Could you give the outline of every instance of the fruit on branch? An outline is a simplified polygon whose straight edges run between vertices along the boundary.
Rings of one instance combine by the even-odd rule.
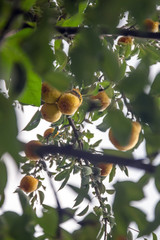
[[[144,24],[145,29],[150,32],[159,32],[159,22],[155,21],[154,21],[151,19],[145,19]]]
[[[123,36],[118,39],[118,43],[119,45],[124,44],[124,45],[128,44],[132,44],[133,42],[133,38],[129,36]]]
[[[39,147],[42,146],[42,143],[37,140],[33,140],[29,141],[29,142],[25,144],[25,148],[24,151],[26,155],[26,157],[30,159],[30,160],[37,161],[41,158],[40,157],[36,152]]]
[[[82,102],[82,96],[78,89],[74,89],[69,92],[63,93],[58,100],[58,107],[61,113],[65,114],[66,115],[73,115],[78,109]]]
[[[81,94],[79,90],[80,89],[74,88],[71,90],[71,93],[79,98],[80,103],[79,107],[82,103],[83,99]]]
[[[128,143],[124,146],[121,145],[117,140],[113,134],[111,127],[109,130],[109,138],[111,142],[118,150],[125,151],[132,149],[137,143],[139,139],[139,135],[141,130],[141,126],[139,122],[136,122],[132,121],[132,126],[131,133]]]
[[[51,128],[46,129],[44,132],[43,136],[46,138],[47,138],[54,132],[54,128],[51,127]],[[59,133],[58,131],[53,137],[57,136]]]
[[[110,173],[112,169],[113,165],[114,164],[108,163],[100,163],[96,165],[98,166],[97,167],[101,169],[101,176],[108,176]]]
[[[20,182],[20,186],[19,186],[24,192],[29,193],[30,193],[36,190],[38,186],[38,179],[33,177],[34,176],[27,175],[23,177]]]
[[[41,112],[43,119],[44,119],[49,122],[55,122],[59,120],[62,114],[58,108],[57,104],[55,103],[51,104],[45,103],[42,105]]]
[[[100,110],[98,111],[103,111],[110,105],[111,101],[111,100],[108,96],[106,92],[104,90],[100,90],[98,94],[94,96],[91,97],[92,100],[95,100],[99,102],[100,104]]]
[[[47,82],[43,82],[42,84],[41,93],[41,97],[44,102],[49,103],[55,103],[60,96],[61,94],[61,92],[57,90],[57,89],[53,87],[49,84]]]

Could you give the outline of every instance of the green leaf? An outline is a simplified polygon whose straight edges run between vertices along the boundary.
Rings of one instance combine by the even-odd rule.
[[[20,157],[18,153],[20,151],[20,147],[18,142],[17,139],[18,130],[17,127],[17,121],[14,109],[12,105],[12,102],[10,102],[10,99],[5,98],[1,93],[0,95],[0,133],[1,131],[0,138],[0,156],[6,152],[10,153],[18,164],[19,164],[20,160]]]
[[[67,63],[67,56],[63,50],[59,49],[58,49],[56,50],[55,51],[55,57],[58,64],[59,64],[61,65],[57,68],[60,70],[64,69]]]
[[[24,214],[31,216],[29,217],[34,217],[34,212],[30,204],[29,203],[29,199],[27,195],[26,197],[26,194],[19,188],[15,191],[19,194],[18,195],[21,205],[22,209]]]
[[[144,198],[144,194],[143,191],[142,186],[140,186],[135,182],[127,181],[123,181],[125,182],[117,182],[114,186],[116,191],[115,198],[113,206],[113,210],[115,214],[116,224],[117,225],[116,230],[117,230],[119,235],[126,235],[128,226],[132,221],[136,222],[141,233],[145,228],[147,224],[146,215],[140,210],[134,207],[130,206],[130,202],[133,201],[139,201]]]
[[[80,204],[83,200],[83,199],[87,199],[87,200],[91,201],[91,199],[89,195],[88,196],[88,191],[89,189],[87,185],[87,187],[83,187],[83,186],[80,188],[77,187],[70,184],[66,185],[68,186],[74,191],[78,194],[75,200],[75,202],[74,207]]]
[[[41,79],[33,70],[33,68],[30,61],[28,57],[22,50],[19,46],[17,42],[19,40],[10,38],[5,44],[3,47],[6,55],[7,56],[11,59],[12,64],[15,63],[19,65],[21,65],[21,70],[23,67],[23,72],[24,72],[26,76],[24,76],[26,80],[26,85],[25,83],[24,89],[21,93],[18,98],[19,101],[24,104],[28,104],[38,106],[40,106],[41,100]],[[18,78],[16,81],[18,82]]]
[[[129,76],[125,77],[120,83],[118,87],[121,91],[127,94],[133,95],[134,97],[140,93],[144,91],[145,88],[148,83],[149,79],[148,81],[149,66],[144,62],[141,62],[136,69],[129,74]]]
[[[35,230],[34,232],[35,223],[33,220],[33,219],[26,215],[20,215],[15,212],[10,211],[6,211],[0,218],[5,223],[3,229],[1,229],[2,236],[6,237],[1,239],[13,240],[14,239],[19,240],[23,239],[26,240],[31,239],[29,240],[34,240],[33,234],[34,236]]]
[[[135,114],[139,119],[140,117],[142,121],[149,124],[155,132],[159,132],[160,130],[159,122],[160,120],[159,107],[155,98],[150,95],[143,93],[140,94],[140,95],[136,97],[136,98],[132,103],[133,109],[135,113]],[[152,110],[152,115],[151,112],[151,108]],[[145,101],[145,105],[144,103]]]
[[[56,209],[46,205],[43,205],[44,209],[43,212],[43,216],[39,218],[37,218],[38,225],[39,224],[42,228],[43,230],[46,235],[46,237],[48,236],[53,238],[54,237],[56,236],[56,232],[58,227],[58,214]]]
[[[154,96],[159,97],[160,95],[160,74],[157,74],[157,75],[154,80],[151,86],[150,94]]]
[[[24,131],[29,131],[37,127],[40,121],[41,117],[41,113],[38,109],[30,121],[23,130]]]
[[[156,234],[154,233],[152,233],[152,237],[153,239],[151,240],[158,240],[158,238]]]
[[[84,176],[88,176],[92,174],[92,168],[87,166],[82,166],[82,175]]]
[[[89,205],[88,205],[78,214],[76,215],[79,216],[83,216],[87,213],[89,209]]]
[[[37,74],[30,70],[27,73],[27,83],[25,87],[24,91],[20,97],[17,99],[22,103],[31,105],[40,106],[41,102],[41,79]]]
[[[97,141],[93,144],[92,143],[92,147],[96,148],[96,147],[100,146],[99,145],[102,141],[102,139],[101,139]]]
[[[0,183],[1,183],[0,186],[0,195],[3,195],[5,187],[6,187],[7,181],[7,171],[6,166],[4,162],[5,161],[0,160],[0,180],[1,178]]]
[[[114,195],[115,191],[114,189],[107,189],[106,191],[107,193],[112,195],[113,193]]]
[[[43,203],[45,196],[43,192],[39,190],[38,192],[41,205],[42,203],[43,205]]]
[[[21,6],[23,10],[28,11],[36,1],[37,0],[24,0],[22,1],[21,2]]]
[[[57,190],[62,190],[60,189],[64,188],[68,181],[70,177],[70,173],[69,176],[68,174],[62,183],[59,189]]]
[[[65,27],[77,27],[82,23],[84,18],[82,13],[78,13],[74,15],[67,19],[62,19],[59,23],[58,21],[58,25]]]
[[[82,227],[79,229],[73,232],[72,236],[73,238],[73,240],[81,239],[86,240],[91,240],[95,239],[98,233],[100,228],[100,224],[98,220],[97,222],[97,217],[92,213],[88,214],[81,222],[78,222]]]
[[[69,54],[70,52],[71,62],[71,69],[73,73],[75,76],[76,81],[79,86],[83,86],[82,85],[86,86],[90,84],[94,81],[94,72],[98,70],[99,62],[102,53],[102,47],[99,38],[95,32],[88,29],[81,32],[81,33],[76,36],[74,45],[71,48]],[[92,65],[87,63],[92,62]]]
[[[52,86],[56,88],[61,91],[66,91],[69,87],[72,82],[73,82],[73,78],[70,76],[69,76],[62,72],[55,71],[51,71],[46,74],[44,78],[46,82],[50,83],[51,85]]]
[[[130,138],[131,132],[131,120],[126,118],[123,113],[119,110],[113,110],[109,112],[107,116],[108,116],[107,120],[111,127],[113,135],[119,144],[123,146],[123,145],[125,146],[128,142]],[[118,122],[117,124],[117,120],[118,118]]]
[[[116,168],[114,164],[112,168],[112,169],[109,175],[109,182],[113,182],[112,181],[116,174]]]
[[[21,94],[24,89],[26,82],[26,71],[24,67],[21,63],[14,63],[11,75],[11,82],[9,92],[9,96],[13,98],[13,99],[17,99],[20,94]]]
[[[55,180],[58,181],[60,181],[66,178],[70,173],[70,169],[67,169],[59,173],[55,176]]]
[[[105,50],[104,48],[104,58],[102,64],[102,71],[103,71],[105,76],[111,81],[114,82],[118,82],[116,81],[120,80],[121,75],[120,72],[120,68],[118,60],[118,56],[112,51],[106,48]]]

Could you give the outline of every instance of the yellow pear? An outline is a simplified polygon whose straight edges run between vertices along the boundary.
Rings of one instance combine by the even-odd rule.
[[[65,114],[66,115],[73,115],[77,110],[81,104],[82,102],[82,97],[78,89],[74,89],[69,92],[63,93],[58,100],[58,107],[61,113]]]
[[[37,161],[41,158],[40,157],[36,152],[37,149],[41,146],[42,146],[42,143],[37,140],[33,140],[29,141],[29,142],[25,144],[25,148],[24,151],[26,155],[26,157],[30,159],[30,160]]]
[[[49,84],[47,82],[43,82],[42,84],[41,95],[42,100],[46,103],[55,103],[60,96],[61,94],[61,92],[57,90],[57,89],[53,87]]]
[[[91,97],[92,100],[98,100],[100,103],[100,110],[98,111],[103,111],[110,105],[111,101],[111,100],[108,96],[106,92],[103,90],[102,91],[98,91],[100,92],[96,95]]]
[[[101,176],[108,176],[110,173],[112,169],[113,165],[114,164],[108,163],[100,163],[96,165],[98,166],[97,167],[101,169]]]
[[[19,187],[25,192],[28,193],[30,193],[36,190],[38,186],[38,179],[35,178],[29,175],[24,176],[21,180],[20,185]]]
[[[159,32],[159,22],[155,21],[154,21],[151,19],[145,19],[144,24],[145,29],[150,32]]]
[[[41,112],[42,116],[46,121],[51,122],[55,122],[59,120],[62,114],[59,110],[56,103],[50,104],[46,103],[42,105]]]
[[[117,140],[114,136],[111,127],[109,130],[109,138],[111,142],[118,150],[125,151],[129,150],[133,148],[134,148],[137,143],[139,139],[139,135],[141,130],[141,126],[139,122],[134,122],[133,120],[132,125],[131,133],[128,143],[124,146],[120,145]]]
[[[132,46],[133,40],[134,39],[129,36],[123,36],[118,39],[118,43],[119,45],[122,44],[131,44]]]

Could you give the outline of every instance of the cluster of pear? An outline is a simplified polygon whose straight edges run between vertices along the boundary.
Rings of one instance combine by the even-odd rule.
[[[42,85],[42,93],[41,97],[43,102],[44,100],[44,104],[42,105],[41,112],[43,119],[44,119],[49,122],[55,122],[59,120],[62,114],[69,115],[73,115],[77,110],[81,104],[83,99],[79,89],[72,89],[71,91],[62,93],[52,86],[45,82],[43,82]]]
[[[24,151],[27,158],[32,161],[36,161],[40,160],[40,157],[36,152],[39,147],[43,145],[42,144],[40,141],[36,140],[32,140],[25,144],[25,148]],[[33,192],[33,191],[37,190],[38,186],[38,179],[30,175],[27,175],[23,177],[20,182],[20,186],[19,186],[24,192],[29,193]],[[50,137],[53,133],[54,132],[54,128],[51,127],[51,128],[46,129],[43,134],[43,137],[46,138]],[[57,136],[59,133],[57,132],[53,137],[53,138]]]
[[[81,104],[83,99],[81,94],[78,89],[72,89],[71,91],[63,93],[60,92],[56,89],[52,87],[47,83],[42,83],[42,99],[45,103],[43,105],[41,109],[42,116],[46,121],[53,122],[58,121],[62,114],[69,115],[73,115],[77,110]],[[132,125],[131,134],[127,144],[124,146],[121,145],[115,137],[111,128],[109,130],[109,139],[116,148],[121,151],[127,151],[135,147],[139,139],[139,135],[141,130],[141,126],[138,122],[132,121]],[[27,158],[33,161],[37,161],[40,160],[40,156],[37,153],[37,149],[43,144],[37,140],[33,140],[25,144],[25,153]],[[111,104],[111,100],[107,94],[104,90],[100,90],[95,96],[91,96],[91,100],[99,103],[99,111],[103,111]],[[20,188],[27,192],[31,192],[36,190],[38,185],[38,181],[37,179],[27,175],[21,181]],[[108,176],[113,168],[113,164],[109,163],[97,163],[97,167],[101,169],[101,176]],[[54,128],[49,128],[44,132],[43,137],[47,138],[54,132]],[[57,133],[54,137],[59,133]]]

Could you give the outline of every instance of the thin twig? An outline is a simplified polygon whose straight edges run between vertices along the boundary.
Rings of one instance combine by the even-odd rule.
[[[100,192],[95,180],[94,176],[91,174],[90,176],[91,180],[94,184],[93,186],[97,197],[101,208],[102,208],[104,218],[103,219],[105,227],[105,233],[104,240],[107,240],[107,222],[108,220],[106,218],[107,213],[106,209],[103,204]],[[82,140],[79,139],[79,137],[78,130],[77,130],[75,125],[73,119],[68,117],[69,124],[71,125],[75,136],[77,141],[79,145],[80,150],[83,150],[83,144]],[[88,160],[84,159],[83,160],[84,160],[86,165],[89,166],[89,164]],[[81,160],[83,159],[79,159]]]

